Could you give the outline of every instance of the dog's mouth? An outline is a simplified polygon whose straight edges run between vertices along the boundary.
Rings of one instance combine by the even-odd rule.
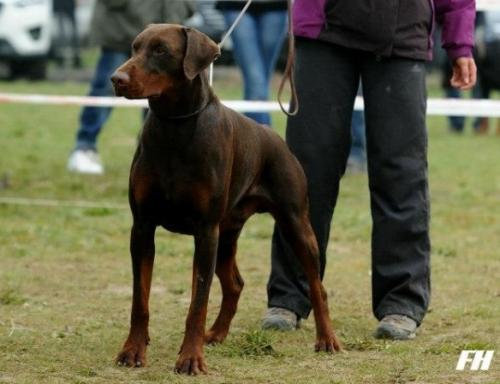
[[[114,89],[115,96],[120,97],[126,97],[127,93],[127,87],[117,86],[115,84]]]
[[[124,97],[128,99],[143,99],[153,97],[159,97],[160,95],[159,94],[147,95],[145,93],[142,87],[133,87],[129,85],[114,85],[114,91],[116,96],[119,97]]]

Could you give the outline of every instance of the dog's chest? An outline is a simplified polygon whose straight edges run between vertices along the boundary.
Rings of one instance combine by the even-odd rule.
[[[131,176],[132,196],[136,204],[143,207],[142,211],[148,216],[153,217],[155,222],[163,226],[170,231],[191,234],[197,223],[214,215],[214,210],[219,206],[223,181],[213,161],[207,161],[208,158],[197,155],[193,156],[188,153],[181,154],[175,153],[160,153],[156,151],[149,153],[145,151],[137,158],[133,167]]]

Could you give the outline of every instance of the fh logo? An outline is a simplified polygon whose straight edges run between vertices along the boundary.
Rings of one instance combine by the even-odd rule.
[[[455,370],[464,370],[469,362],[470,364],[470,370],[474,371],[481,370],[485,371],[489,369],[494,354],[494,350],[486,350],[488,351],[480,350],[462,350]]]

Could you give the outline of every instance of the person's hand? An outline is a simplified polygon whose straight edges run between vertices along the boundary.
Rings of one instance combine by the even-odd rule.
[[[475,85],[477,78],[477,70],[475,62],[472,57],[460,57],[454,62],[453,67],[453,73],[450,82],[453,87],[462,90],[466,90],[470,89]]]

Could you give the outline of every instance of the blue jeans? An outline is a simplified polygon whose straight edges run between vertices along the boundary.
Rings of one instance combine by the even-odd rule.
[[[249,13],[245,14],[231,36],[234,56],[243,74],[245,100],[269,100],[269,87],[272,74],[285,37],[287,24],[286,11],[266,11],[268,12]],[[271,125],[271,119],[269,113],[247,113],[246,115],[261,124]],[[227,26],[230,27],[240,12],[229,10],[223,12]]]
[[[460,132],[462,132],[464,128],[465,121],[465,117],[463,116],[449,116],[448,119],[449,119],[450,127],[453,131]],[[461,98],[461,94],[459,90],[454,88],[450,86],[450,87],[446,88],[446,97],[449,98]]]
[[[110,78],[114,71],[130,57],[128,52],[115,51],[103,48],[97,65],[91,85],[90,96],[111,96],[114,94]],[[80,117],[80,126],[77,135],[76,149],[96,149],[96,141],[102,127],[109,117],[112,111],[112,107],[83,107]]]
[[[349,158],[354,161],[364,164],[366,163],[366,153],[365,132],[365,128],[364,115],[363,111],[355,110],[352,115],[351,126],[351,146]]]
[[[365,128],[364,111],[354,110],[352,115],[351,124],[351,147],[349,157],[351,160],[362,164],[366,164],[366,145]],[[363,93],[361,84],[358,88],[357,95],[362,97]]]
[[[448,118],[451,130],[459,133],[463,132],[465,124],[465,116],[449,116]],[[461,98],[463,93],[459,90],[450,86],[445,89],[445,93],[447,98]],[[488,98],[487,94],[485,95],[479,84],[475,84],[477,85],[472,89],[472,97],[475,99]],[[475,130],[478,130],[481,122],[481,118],[479,117],[474,119],[473,126]]]

